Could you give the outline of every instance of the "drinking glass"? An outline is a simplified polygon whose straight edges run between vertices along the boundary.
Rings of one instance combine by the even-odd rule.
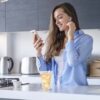
[[[45,90],[49,90],[50,89],[51,81],[51,71],[41,71],[40,73],[41,81],[42,89]]]

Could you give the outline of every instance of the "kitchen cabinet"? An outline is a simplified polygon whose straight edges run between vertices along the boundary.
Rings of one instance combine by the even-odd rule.
[[[55,5],[65,2],[66,0],[33,0],[9,0],[8,2],[0,4],[0,31],[10,31],[8,32],[15,31],[28,31],[32,29],[41,30],[47,30],[49,25],[49,21],[52,10],[53,9]],[[77,12],[80,24],[81,27],[86,29],[89,28],[89,29],[96,28],[100,28],[100,23],[98,23],[100,20],[100,14],[98,9],[100,9],[100,5],[99,7],[100,1],[98,0],[89,0],[85,0],[81,2],[79,1],[81,0],[67,0],[67,1],[68,2],[72,4],[75,8]],[[93,24],[90,23],[92,22]],[[92,6],[93,4],[93,8]]]
[[[7,2],[6,7],[6,31],[26,31],[26,30],[28,31],[33,29],[37,29],[38,24],[37,20],[38,22],[37,11],[37,0],[9,0],[11,1]]]
[[[2,8],[2,11],[0,11],[0,31],[8,31],[6,32],[10,31],[8,32],[15,31],[26,31],[26,30],[28,31],[33,29],[37,29],[38,27],[38,22],[36,21],[38,21],[37,17],[38,19],[37,14],[37,0],[9,0],[8,2],[0,4],[0,8]],[[3,14],[4,12],[4,16]],[[3,19],[2,17],[3,15]],[[3,21],[4,19],[4,22]],[[3,25],[4,24],[4,27]]]
[[[3,4],[2,6],[0,3],[0,31],[5,31],[5,5]]]
[[[32,11],[18,10],[14,10],[12,11],[7,11],[7,13],[6,20],[7,18],[6,23],[6,31],[23,31],[28,30],[29,31],[33,29],[36,29],[37,30],[38,23],[37,20],[37,12],[30,10]]]

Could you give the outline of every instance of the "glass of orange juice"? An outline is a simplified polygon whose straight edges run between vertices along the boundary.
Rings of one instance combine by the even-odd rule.
[[[45,90],[49,90],[50,89],[51,81],[51,71],[41,71],[40,73],[41,81],[42,89]]]

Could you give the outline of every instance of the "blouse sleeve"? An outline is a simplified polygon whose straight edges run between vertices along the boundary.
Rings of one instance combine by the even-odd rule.
[[[39,72],[40,71],[47,71],[51,70],[52,66],[52,61],[49,61],[48,63],[44,60],[43,56],[38,57],[36,59],[36,64]]]
[[[51,70],[52,66],[52,60],[51,60],[47,63],[44,58],[44,55],[46,51],[46,44],[45,44],[42,50],[42,55],[40,57],[36,57],[36,64],[39,72],[40,71],[46,71]]]
[[[88,38],[82,39],[84,40],[79,43],[79,47],[77,50],[75,46],[76,46],[74,42],[74,40],[69,41],[66,43],[66,47],[65,47],[67,51],[67,60],[69,65],[72,66],[76,66],[81,63],[87,61],[87,60],[91,55],[93,43],[93,41],[92,37],[88,36]]]

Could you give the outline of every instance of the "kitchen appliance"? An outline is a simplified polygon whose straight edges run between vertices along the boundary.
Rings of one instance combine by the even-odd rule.
[[[14,65],[13,59],[10,57],[1,57],[0,60],[0,74],[9,74],[11,71]]]
[[[19,78],[0,78],[0,88],[11,86],[13,86],[13,82],[12,81],[14,80],[19,81]]]
[[[24,57],[21,62],[21,74],[35,75],[36,73],[36,75],[39,74],[37,69],[36,62],[36,57]]]

